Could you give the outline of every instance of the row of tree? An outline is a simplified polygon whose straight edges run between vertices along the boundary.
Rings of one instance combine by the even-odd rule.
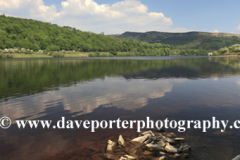
[[[84,32],[80,30],[68,26],[60,27],[55,24],[47,23],[29,19],[24,19],[11,17],[7,17],[3,15],[0,18],[0,48],[1,50],[17,47],[20,51],[22,47],[23,48],[34,51],[44,50],[46,54],[52,51],[73,50],[81,52],[109,52],[113,55],[117,55],[117,52],[123,52],[134,53],[131,55],[159,55],[163,56],[172,55],[194,55],[205,54],[206,52],[202,50],[189,51],[185,50],[181,51],[175,51],[173,45],[157,43],[151,43],[129,39],[117,38],[108,35],[104,35],[104,33],[98,34],[90,32]]]
[[[27,48],[35,51],[42,50],[52,51],[67,50],[74,50],[86,52],[97,51],[101,52],[114,51],[124,52],[131,51],[134,49],[141,51],[145,49],[151,49],[168,48],[172,50],[173,46],[166,44],[154,43],[156,44],[150,44],[146,42],[139,42],[134,40],[128,39],[123,39],[115,38],[112,36],[106,36],[103,34],[97,34],[89,32],[84,32],[68,26],[60,27],[55,24],[41,22],[39,21],[27,19],[23,19],[11,17],[6,17],[2,15],[0,18],[0,49],[17,47],[22,48]]]

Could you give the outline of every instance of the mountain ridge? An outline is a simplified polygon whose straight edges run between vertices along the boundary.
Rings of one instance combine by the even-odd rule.
[[[213,32],[207,32],[193,31],[180,33],[164,32],[153,31],[145,32],[133,32],[127,31],[120,35],[112,35],[118,38],[133,39],[133,40],[144,41],[151,43],[159,43],[173,45],[177,49],[200,49],[213,50],[217,50],[224,47],[238,43],[240,43],[240,34],[229,33]]]

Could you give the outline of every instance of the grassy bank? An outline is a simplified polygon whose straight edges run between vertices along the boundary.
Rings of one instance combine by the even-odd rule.
[[[35,52],[31,54],[17,53],[8,53],[8,54],[0,53],[1,54],[0,57],[1,58],[50,58],[56,56],[55,58],[57,58],[56,54],[55,54],[56,52],[51,55],[47,54],[40,54],[37,52]],[[62,54],[59,56],[57,57],[89,57],[89,55],[90,53],[65,53],[63,54]],[[8,56],[5,55],[12,55],[7,57]]]
[[[14,52],[12,53],[8,53],[0,52],[0,58],[48,58],[52,57],[56,58],[63,57],[112,57],[119,56],[117,57],[130,56],[181,56],[179,55],[186,56],[191,55],[200,56],[207,55],[207,53],[205,52],[200,52],[200,50],[173,50],[175,49],[167,51],[169,52],[167,53],[169,54],[154,52],[151,51],[143,53],[141,52],[118,52],[114,51],[106,52],[90,52],[62,51],[53,51],[46,53],[45,51],[33,52],[34,51],[23,53],[18,53]]]
[[[53,58],[70,57],[115,57],[132,56],[144,56],[140,54],[133,54],[126,52],[118,52],[117,55],[113,55],[106,52],[101,53],[101,51],[97,56],[96,54],[92,52],[87,52],[89,53],[83,52],[85,53],[68,54],[54,55],[48,55],[35,53],[31,54],[16,53],[8,54],[12,56],[0,56],[0,59],[7,58]],[[151,56],[156,56],[154,55],[148,55]]]

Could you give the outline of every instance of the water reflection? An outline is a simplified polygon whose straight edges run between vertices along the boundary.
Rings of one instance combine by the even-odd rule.
[[[5,100],[17,97],[39,93],[50,90],[58,89],[58,87],[66,87],[74,85],[78,83],[83,83],[91,81],[98,78],[103,79],[107,76],[110,77],[117,75],[122,76],[127,79],[136,79],[140,78],[145,79],[174,78],[186,78],[191,79],[202,78],[232,76],[239,75],[239,58],[207,58],[179,59],[166,60],[127,60],[119,59],[121,60],[97,59],[90,60],[82,59],[61,59],[57,60],[51,59],[38,60],[34,59],[30,60],[0,60],[0,100]]]
[[[112,60],[108,59],[76,59],[6,60],[0,61],[0,116],[7,116],[13,119],[45,119],[58,120],[62,115],[71,119],[116,119],[119,117],[126,119],[145,119],[147,115],[154,119],[164,119],[167,117],[171,119],[208,119],[215,115],[218,119],[238,119],[240,112],[240,58],[196,58],[180,59],[176,58],[167,60],[130,60],[116,59]],[[0,131],[2,139],[0,142],[0,151],[5,145],[9,152],[0,153],[0,158],[11,155],[14,160],[20,157],[30,157],[33,159],[44,159],[49,155],[57,153],[72,146],[84,148],[85,143],[94,149],[95,141],[101,144],[103,148],[107,139],[112,136],[117,136],[120,132],[124,135],[135,136],[135,131],[98,130],[97,134],[89,134],[90,130],[77,130],[71,131],[53,130],[25,130],[21,131],[17,130],[16,126],[8,130]],[[229,150],[228,160],[240,149],[234,143],[240,141],[235,139],[240,135],[235,131],[231,131],[232,137],[219,141],[219,137],[214,137],[209,133],[203,135],[200,131],[191,130],[182,135],[194,136],[199,135],[203,137],[204,143],[213,143],[218,147],[217,150],[206,151],[214,153],[220,150]],[[41,146],[41,154],[38,154],[36,150],[32,149],[36,145]],[[219,147],[224,144],[229,144],[225,148]],[[231,146],[235,146],[234,150],[230,152]],[[11,146],[15,146],[14,151]],[[27,138],[31,141],[26,142]],[[214,135],[218,132],[214,131]],[[24,150],[29,152],[22,152]],[[207,152],[202,150],[203,153]]]
[[[0,79],[0,93],[1,97],[5,102],[0,103],[0,111],[2,115],[7,115],[14,119],[25,117],[33,119],[43,116],[46,108],[56,106],[61,102],[64,109],[72,113],[78,112],[75,116],[90,113],[99,106],[109,107],[114,106],[128,110],[134,111],[148,105],[150,99],[156,99],[164,97],[165,94],[171,92],[175,83],[181,83],[181,85],[175,85],[175,92],[170,95],[174,95],[177,92],[181,93],[172,99],[178,104],[187,105],[183,99],[189,99],[188,105],[208,104],[210,106],[227,106],[231,103],[223,101],[226,97],[233,105],[239,102],[234,91],[228,92],[222,92],[222,88],[218,87],[229,84],[228,80],[222,81],[219,78],[239,75],[239,67],[238,58],[200,58],[196,59],[153,60],[84,60],[80,59],[74,60],[70,59],[64,60],[54,60],[50,59],[42,60],[22,60],[2,61],[0,73],[2,75]],[[186,79],[195,79],[197,78],[210,78],[215,81],[209,80],[207,81],[201,80],[194,82],[189,81]],[[239,79],[235,82],[239,85]]]
[[[59,105],[61,102],[65,110],[69,110],[71,114],[72,113],[82,111],[75,116],[83,114],[90,113],[95,109],[101,105],[105,107],[117,106],[117,108],[122,108],[126,110],[134,111],[148,104],[148,98],[160,98],[164,96],[166,92],[171,92],[172,88],[171,83],[167,80],[161,79],[163,80],[154,81],[152,80],[146,81],[142,79],[127,82],[125,79],[121,78],[108,77],[103,80],[97,79],[91,82],[80,84],[75,85],[77,86],[63,87],[56,91],[47,91],[42,94],[38,94],[31,96],[25,96],[20,98],[12,99],[2,103],[0,110],[3,115],[8,115],[12,117],[10,118],[16,119],[20,117],[25,117],[35,119],[44,115],[40,114],[34,115],[37,113],[43,112],[46,108],[50,107],[54,107]]]

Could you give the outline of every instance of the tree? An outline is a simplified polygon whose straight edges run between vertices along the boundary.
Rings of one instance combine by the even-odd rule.
[[[38,51],[40,48],[37,44],[33,44],[31,49],[34,51]]]
[[[117,55],[117,51],[115,49],[113,52],[113,50],[109,52],[111,54],[115,56]]]
[[[5,49],[5,45],[4,45],[2,40],[0,40],[0,49]]]

